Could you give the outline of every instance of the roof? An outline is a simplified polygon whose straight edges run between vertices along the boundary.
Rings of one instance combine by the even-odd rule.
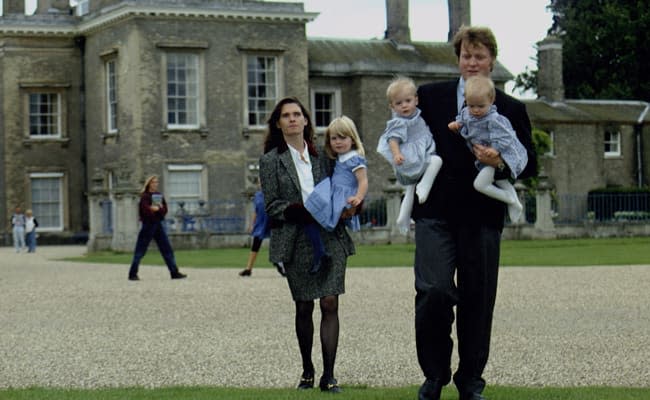
[[[435,75],[443,79],[454,78],[458,76],[458,68],[457,59],[452,44],[445,42],[413,42],[407,45],[397,44],[393,40],[383,39],[373,39],[369,40],[317,38],[308,37],[309,69],[310,76],[334,76],[394,74],[399,73],[415,77],[421,77]],[[504,82],[512,78],[512,74],[498,63],[491,77],[497,82]]]
[[[650,103],[639,101],[615,100],[567,100],[559,102],[550,102],[543,99],[524,100],[531,119],[537,122],[562,123],[613,123],[634,124],[641,123],[646,124],[650,123]]]
[[[155,18],[163,17],[192,18],[216,20],[249,20],[306,23],[315,19],[318,13],[304,12],[302,3],[282,3],[247,0],[234,1],[200,0],[123,0],[110,5],[100,10],[81,17],[60,13],[36,14],[32,15],[12,14],[0,16],[0,35],[25,36],[42,36],[49,37],[53,35],[72,37],[82,34],[87,34],[108,25],[113,24],[125,19],[134,17]]]

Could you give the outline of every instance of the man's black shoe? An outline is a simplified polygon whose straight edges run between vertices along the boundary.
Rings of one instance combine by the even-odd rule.
[[[441,392],[444,385],[438,380],[426,379],[420,388],[418,392],[418,400],[440,400]]]
[[[459,400],[486,400],[486,398],[480,393],[468,392],[470,393],[464,393],[460,395]]]

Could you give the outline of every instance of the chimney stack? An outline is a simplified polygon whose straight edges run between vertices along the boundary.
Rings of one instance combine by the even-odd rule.
[[[408,0],[386,0],[387,27],[385,34],[385,38],[393,41],[399,44],[410,44],[409,11]]]
[[[448,0],[449,26],[448,41],[451,42],[454,36],[462,25],[471,26],[471,13],[470,0]]]
[[[5,16],[11,14],[20,14],[25,15],[25,0],[3,0],[3,15]]]
[[[553,36],[549,36],[537,43],[538,49],[538,65],[537,88],[537,94],[538,98],[545,98],[546,100],[555,102],[564,100],[563,69],[562,70],[563,45],[562,40]]]

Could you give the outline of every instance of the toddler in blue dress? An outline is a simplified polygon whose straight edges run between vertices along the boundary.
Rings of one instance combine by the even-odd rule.
[[[435,152],[435,144],[432,134],[422,117],[418,108],[417,87],[412,79],[405,77],[398,76],[389,83],[386,93],[393,116],[387,123],[384,133],[380,137],[377,150],[393,167],[399,184],[405,185],[405,195],[401,203],[399,214],[396,223],[400,232],[406,234],[409,230],[411,215],[415,194],[417,194],[419,203],[425,203],[434,181],[442,165],[442,160]]]
[[[364,148],[354,122],[349,117],[343,116],[334,119],[328,126],[325,136],[325,151],[329,157],[336,160],[332,176],[323,180],[315,186],[313,191],[304,203],[305,207],[322,227],[332,232],[339,222],[343,211],[347,208],[360,206],[368,191],[367,166]],[[361,228],[358,214],[344,220],[348,228],[357,231]],[[320,236],[317,229],[311,233],[307,231],[308,236],[314,246],[315,250],[319,248]],[[314,265],[311,272],[316,273],[321,263],[316,260],[318,256],[316,253]]]
[[[462,108],[455,121],[449,123],[450,130],[460,133],[466,140],[471,152],[473,144],[480,144],[491,147],[503,161],[497,168],[504,171],[506,165],[509,167],[512,179],[516,179],[525,167],[528,161],[527,151],[518,139],[514,130],[509,120],[497,112],[494,102],[496,94],[494,84],[490,78],[482,76],[472,76],[466,80],[464,89],[466,106]],[[477,159],[476,166],[480,170],[474,181],[474,188],[484,194],[507,204],[509,217],[512,222],[519,222],[523,209],[515,189],[508,179],[494,179],[495,173],[495,168],[481,163]]]

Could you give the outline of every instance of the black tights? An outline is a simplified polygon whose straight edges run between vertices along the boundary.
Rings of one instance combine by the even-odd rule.
[[[339,330],[338,307],[338,296],[334,295],[324,297],[320,299],[321,318],[320,331],[320,335],[323,358],[323,377],[328,378],[334,378],[334,366],[338,344]],[[314,326],[312,316],[314,308],[314,301],[296,301],[296,312],[295,325],[303,366],[303,372],[305,375],[314,374],[314,368],[311,357],[311,352],[313,344],[313,340]]]

